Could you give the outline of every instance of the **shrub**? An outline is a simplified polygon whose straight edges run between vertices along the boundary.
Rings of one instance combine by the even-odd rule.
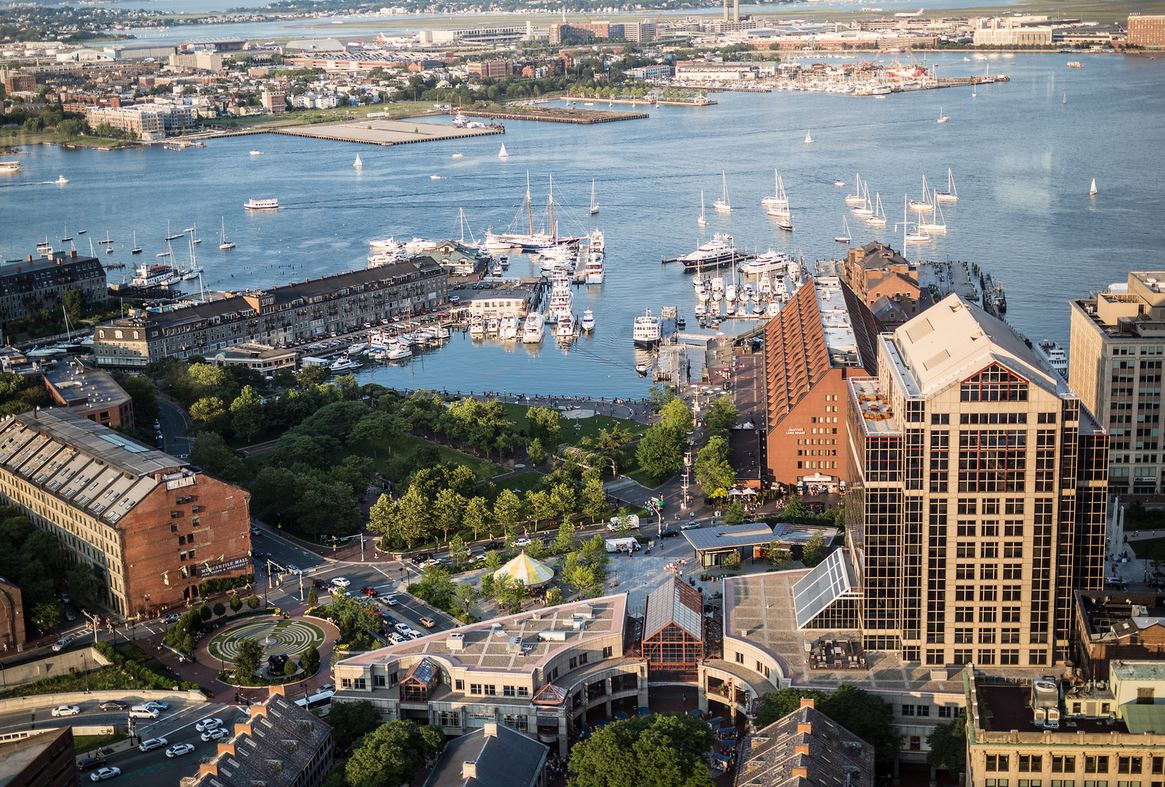
[[[260,605],[260,599],[256,596],[253,595],[247,599],[247,604],[250,609],[253,610],[257,609]]]
[[[204,604],[199,608],[198,613],[202,621],[208,621],[212,616],[212,611],[209,606]]]
[[[225,614],[226,608],[221,602],[217,602],[213,607],[213,611],[215,616],[221,616]]]
[[[241,608],[243,603],[241,598],[236,594],[231,596],[229,604],[231,611],[238,612]]]
[[[295,675],[298,670],[294,659],[288,658],[284,665],[283,669],[284,675],[289,676]]]

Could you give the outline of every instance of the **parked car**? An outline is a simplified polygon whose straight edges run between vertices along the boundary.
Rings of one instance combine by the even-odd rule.
[[[156,710],[160,712],[168,710],[170,707],[170,703],[163,701],[148,701],[143,705],[147,708]]]
[[[424,635],[420,632],[414,629],[410,628],[405,635],[411,640],[419,639]]]
[[[173,612],[168,614],[163,617],[163,622],[167,624],[172,624],[178,622],[181,616],[181,614],[177,612]]]
[[[395,595],[389,595],[381,598],[384,603],[389,606],[395,606],[399,603]]]
[[[120,768],[113,766],[109,767],[102,767],[90,774],[90,781],[97,782],[107,780],[115,777],[121,774]]]
[[[366,586],[361,589],[362,594],[367,597],[374,598],[378,596],[378,591],[374,588],[370,586]]]
[[[427,628],[432,628],[436,626],[436,621],[431,618],[426,616],[427,617],[421,617],[419,621],[421,625]]]
[[[80,707],[75,705],[61,705],[52,709],[51,714],[54,717],[69,717],[79,715],[81,711]]]
[[[228,737],[229,733],[225,728],[219,727],[215,728],[209,729],[202,733],[200,737],[202,741],[207,742],[216,741]]]
[[[144,705],[134,705],[129,712],[129,716],[136,718],[142,718],[157,719],[160,714],[160,710],[155,708]]]
[[[529,546],[532,542],[532,540],[526,537],[521,537],[512,542],[512,546],[517,547],[525,547]]]
[[[165,753],[168,758],[175,758],[189,753],[195,750],[195,745],[188,743],[181,743],[168,748]]]
[[[400,644],[406,641],[405,637],[396,631],[392,631],[387,633],[387,639],[394,644]]]
[[[214,728],[222,727],[223,723],[222,718],[208,717],[196,723],[196,731],[201,733]]]
[[[54,643],[51,648],[53,652],[59,652],[61,651],[74,641],[74,637],[70,635],[63,636]]]
[[[126,703],[116,700],[109,700],[99,703],[99,710],[106,711],[124,710],[129,707]]]
[[[106,761],[106,757],[100,750],[81,757],[78,761],[78,767],[83,771],[88,771],[103,765]]]
[[[661,538],[678,537],[680,531],[672,529],[665,529],[661,534]]]
[[[169,742],[164,738],[151,738],[141,742],[138,747],[140,752],[148,752],[158,748],[165,747]]]
[[[335,577],[331,579],[331,585],[342,588],[347,588],[351,585],[350,580],[344,577]]]
[[[406,636],[410,628],[407,624],[403,623],[394,623],[394,629],[401,634]]]
[[[700,528],[702,525],[702,523],[694,521],[690,521],[684,523],[680,525],[680,530],[686,531],[687,530]]]
[[[426,568],[436,566],[440,564],[436,558],[429,558],[417,564],[422,568]]]

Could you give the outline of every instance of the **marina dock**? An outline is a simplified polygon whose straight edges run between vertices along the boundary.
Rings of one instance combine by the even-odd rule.
[[[338,123],[301,125],[268,129],[269,133],[328,140],[384,146],[390,146],[503,134],[505,129],[500,126],[493,126],[482,128],[458,128],[450,125],[427,123],[411,120],[371,119]]]
[[[637,112],[531,106],[518,106],[502,111],[478,110],[462,110],[463,115],[473,117],[507,120],[518,120],[586,125],[649,118],[649,113]]]

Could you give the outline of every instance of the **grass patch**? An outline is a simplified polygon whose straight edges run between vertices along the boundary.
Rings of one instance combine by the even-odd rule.
[[[501,467],[486,459],[476,457],[453,448],[430,441],[414,435],[404,435],[397,440],[394,446],[398,460],[404,455],[410,460],[421,450],[433,449],[438,453],[438,462],[446,462],[468,466],[480,480],[486,480],[503,471]]]
[[[499,492],[503,489],[509,489],[519,494],[540,488],[544,478],[543,474],[533,471],[522,472],[493,482]]]
[[[114,148],[136,146],[138,142],[119,139],[88,136],[82,137],[69,136],[53,130],[48,130],[37,132],[28,132],[21,130],[0,132],[0,145],[10,145],[15,146],[41,144],[58,144],[65,143],[81,147]]]
[[[596,438],[601,430],[617,425],[624,427],[633,435],[640,435],[648,426],[634,420],[618,418],[606,415],[597,414],[588,418],[574,419],[561,418],[560,441],[573,446],[577,445],[585,438]],[[508,417],[514,421],[516,430],[523,431],[528,430],[529,422],[527,416],[528,406],[511,403],[502,403]]]
[[[1165,561],[1165,538],[1155,538],[1153,539],[1141,539],[1129,541],[1129,545],[1133,550],[1138,558],[1159,561]]]
[[[121,733],[114,733],[107,735],[75,735],[74,738],[75,749],[78,754],[83,754],[124,740],[129,736]]]
[[[217,128],[275,128],[291,126],[366,120],[370,113],[385,113],[385,119],[399,119],[435,113],[433,102],[415,101],[404,101],[379,105],[355,107],[341,107],[290,112],[278,115],[261,115],[236,118],[216,118],[210,125]]]

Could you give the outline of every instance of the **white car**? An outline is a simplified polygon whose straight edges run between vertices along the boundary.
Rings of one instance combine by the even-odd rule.
[[[164,738],[152,738],[143,741],[138,747],[140,752],[148,752],[154,749],[166,746],[169,742]]]
[[[90,774],[91,781],[96,782],[107,780],[120,775],[122,771],[117,767],[102,767]]]
[[[529,546],[532,542],[532,540],[526,537],[521,538],[517,539],[512,543],[513,546],[518,547],[525,547]]]
[[[165,753],[168,758],[175,758],[189,753],[195,750],[195,745],[188,743],[181,743],[168,748]]]
[[[79,715],[81,711],[80,707],[75,705],[62,705],[52,709],[51,714],[54,717],[66,717]]]
[[[220,727],[224,724],[221,718],[209,717],[198,722],[195,726],[197,732],[204,732],[211,729]]]
[[[420,638],[424,635],[420,632],[414,629],[409,628],[405,635],[411,640],[415,640]]]
[[[331,585],[341,588],[348,588],[351,583],[347,578],[343,577],[334,577],[331,581]]]
[[[219,727],[206,730],[206,731],[201,734],[201,740],[205,742],[217,741],[217,740],[228,737],[229,733],[226,729]]]
[[[65,635],[56,641],[51,648],[53,652],[59,652],[73,642],[74,637],[70,635]]]
[[[394,629],[399,633],[407,636],[407,634],[411,629],[407,624],[403,623],[394,623]]]
[[[406,641],[405,637],[401,634],[395,631],[393,631],[388,633],[387,638],[394,644],[401,644]]]
[[[395,595],[389,595],[381,598],[382,601],[388,606],[395,606],[399,603]]]

